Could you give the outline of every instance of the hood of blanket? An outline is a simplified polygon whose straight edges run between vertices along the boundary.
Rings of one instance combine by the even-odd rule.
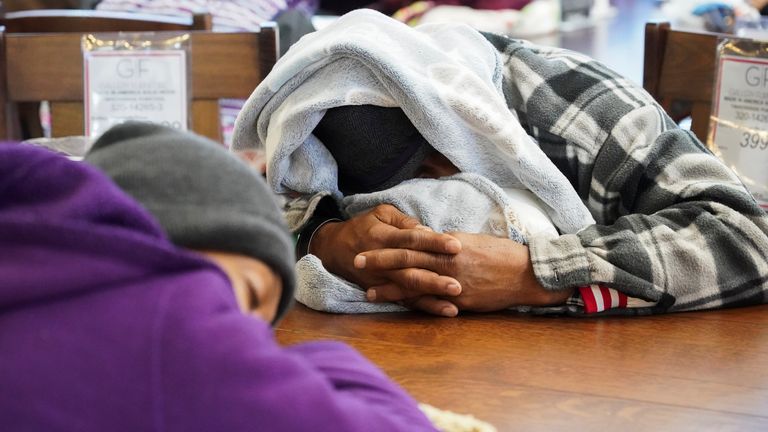
[[[548,213],[561,232],[574,232],[591,221],[591,216],[568,181],[521,126],[515,113],[508,109],[502,91],[502,62],[499,53],[479,32],[463,24],[428,24],[413,28],[372,10],[355,10],[322,30],[305,36],[282,57],[249,98],[234,124],[233,151],[263,148],[267,156],[267,177],[272,190],[279,194],[296,193],[307,197],[326,192],[340,201],[337,165],[327,148],[312,132],[329,108],[350,105],[370,105],[400,108],[432,147],[443,154],[463,172],[481,174],[503,188],[522,188],[530,190],[546,204]]]

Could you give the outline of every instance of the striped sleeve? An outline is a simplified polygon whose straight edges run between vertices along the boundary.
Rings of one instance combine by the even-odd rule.
[[[585,313],[593,313],[602,312],[608,309],[621,308],[626,308],[627,304],[627,296],[619,291],[599,285],[592,285],[579,287],[579,292],[583,300]]]

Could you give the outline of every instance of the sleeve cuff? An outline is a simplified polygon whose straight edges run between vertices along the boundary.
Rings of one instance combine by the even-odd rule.
[[[574,234],[567,234],[553,239],[538,237],[534,237],[529,240],[529,252],[535,275],[542,286],[550,290],[560,290],[572,287],[588,286],[592,284],[590,266],[585,249],[581,244],[580,239]]]

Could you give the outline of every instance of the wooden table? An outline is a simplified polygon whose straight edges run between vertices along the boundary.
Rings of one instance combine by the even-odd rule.
[[[637,431],[768,430],[768,306],[697,313],[686,313],[649,317],[584,319],[528,316],[513,313],[469,314],[452,319],[433,317],[415,313],[360,315],[335,315],[316,312],[299,305],[278,325],[277,338],[285,344],[322,339],[342,340],[356,347],[410,392],[417,399],[443,409],[470,414],[494,424],[501,431],[515,430],[526,431]]]

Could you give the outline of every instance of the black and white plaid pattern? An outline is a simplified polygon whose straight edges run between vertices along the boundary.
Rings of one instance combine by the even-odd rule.
[[[574,186],[598,223],[554,240],[531,239],[530,249],[536,275],[547,289],[600,284],[617,289],[628,296],[656,303],[651,307],[610,310],[605,313],[642,314],[707,309],[768,302],[768,217],[747,191],[739,179],[690,132],[679,128],[644,90],[590,58],[565,50],[540,46],[487,33],[486,38],[500,51],[505,63],[504,93],[509,107],[518,113],[521,123]],[[579,313],[578,302],[551,311]]]

